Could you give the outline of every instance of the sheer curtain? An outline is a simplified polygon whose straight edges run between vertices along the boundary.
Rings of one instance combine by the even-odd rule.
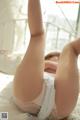
[[[19,64],[23,55],[22,49],[25,43],[24,41],[26,32],[27,24],[26,25],[27,21],[26,15],[27,11],[26,5],[27,7],[27,0],[0,0],[0,71],[10,74],[14,74],[16,70],[17,65]],[[27,48],[27,45],[26,46]]]
[[[25,51],[27,48],[29,43],[29,39],[30,35],[29,36],[29,31],[27,23],[27,6],[28,0],[1,0],[0,3],[0,71],[4,72],[8,74],[15,74],[16,68],[19,64],[24,55]],[[44,24],[46,31],[46,45],[45,54],[52,51],[61,51],[65,44],[74,38],[75,36],[76,30],[75,32],[76,22],[76,18],[74,21],[73,19],[71,20],[66,18],[66,13],[63,8],[57,8],[59,7],[55,4],[53,4],[53,0],[52,1],[46,0],[41,0],[42,10],[44,21],[45,24]],[[75,12],[75,16],[77,16],[77,12]],[[68,9],[67,6],[66,9]],[[65,14],[65,15],[63,14],[64,12]],[[63,10],[63,12],[61,11]],[[58,14],[59,12],[59,16]]]

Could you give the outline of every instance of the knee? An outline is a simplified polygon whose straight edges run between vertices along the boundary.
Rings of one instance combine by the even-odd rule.
[[[76,55],[80,54],[80,38],[78,38],[76,39],[70,43],[71,46],[76,54]]]
[[[78,57],[78,53],[77,49],[74,45],[74,42],[71,42],[67,44],[63,49],[64,52],[69,55],[76,57]]]

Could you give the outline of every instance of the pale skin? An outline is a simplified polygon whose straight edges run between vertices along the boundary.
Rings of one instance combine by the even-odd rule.
[[[56,72],[58,65],[59,60],[60,52],[58,52],[59,54],[58,56],[54,51],[52,56],[45,59],[45,62],[44,71],[47,72],[56,74]],[[51,54],[51,53],[50,52],[50,54]]]
[[[24,102],[28,102],[33,100],[37,97],[38,97],[42,90],[43,82],[43,76],[45,64],[44,58],[45,40],[45,35],[44,31],[42,18],[40,4],[40,0],[29,0],[28,7],[28,18],[30,33],[31,34],[29,46],[22,61],[17,69],[14,79],[14,95],[24,103]],[[56,72],[55,81],[56,94],[55,99],[57,111],[57,114],[60,116],[66,117],[67,116],[72,112],[76,104],[79,92],[79,84],[78,73],[77,62],[77,58],[80,52],[80,39],[78,39],[66,45],[63,50],[60,56]],[[53,61],[52,59],[51,62]]]

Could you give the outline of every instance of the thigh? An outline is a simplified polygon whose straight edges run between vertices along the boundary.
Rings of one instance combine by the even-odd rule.
[[[56,100],[57,112],[59,116],[63,116],[63,117],[67,116],[71,113],[75,106],[77,101],[79,90],[79,83],[78,74],[77,61],[77,57],[70,45],[67,45],[63,50],[62,55],[61,53],[59,64],[56,75]]]
[[[30,101],[36,98],[40,93],[42,89],[43,82],[43,78],[44,62],[44,34],[40,35],[32,37],[31,38],[30,43],[27,51],[26,52],[24,57],[16,72],[16,74],[14,80],[14,95],[23,101]]]

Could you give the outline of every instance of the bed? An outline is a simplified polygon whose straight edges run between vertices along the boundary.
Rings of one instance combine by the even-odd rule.
[[[13,103],[12,96],[12,87],[13,83],[12,85],[13,82],[12,81],[13,77],[9,77],[6,75],[5,77],[4,75],[3,82],[2,84],[4,83],[8,80],[7,79],[9,80],[6,85],[7,86],[3,86],[5,87],[0,91],[0,113],[2,113],[7,112],[8,114],[8,120],[38,120],[38,118],[32,116],[27,113],[22,112],[21,110],[17,108],[17,106]],[[80,120],[80,95],[79,95],[77,104],[73,112],[67,119],[68,120]],[[1,80],[0,82],[0,89],[1,87]],[[2,81],[1,77],[0,78]],[[1,120],[3,120],[2,118]],[[6,118],[5,120],[7,120]]]

